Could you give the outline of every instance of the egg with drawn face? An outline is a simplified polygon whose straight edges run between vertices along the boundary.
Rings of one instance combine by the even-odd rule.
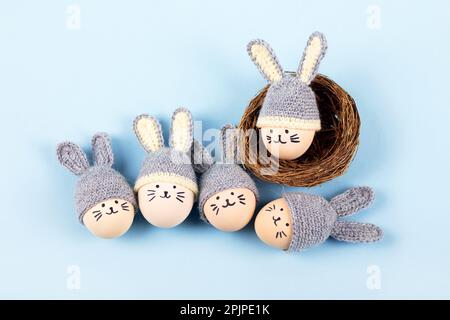
[[[265,205],[259,212],[255,220],[255,231],[260,240],[270,246],[284,250],[288,249],[291,242],[293,233],[291,212],[285,199],[279,198]]]
[[[262,127],[260,130],[261,132],[263,143],[267,150],[274,156],[283,160],[293,160],[303,155],[308,150],[311,145],[315,135],[315,130],[294,129],[270,127]]]
[[[163,182],[165,183],[153,183],[147,184],[140,188],[138,195],[139,205],[141,212],[147,221],[153,225],[162,228],[169,228],[174,227],[181,223],[187,218],[193,207],[195,197],[193,192],[185,187],[177,184]]]
[[[209,223],[219,230],[230,232],[237,231],[245,227],[250,221],[254,213],[256,205],[256,198],[253,192],[246,188],[234,188],[219,192],[210,197],[204,204],[203,209],[204,214]]]
[[[92,234],[99,237],[108,239],[109,238],[115,238],[125,234],[131,226],[134,219],[134,207],[130,202],[119,198],[111,199],[99,203],[85,212],[82,219],[83,223]]]

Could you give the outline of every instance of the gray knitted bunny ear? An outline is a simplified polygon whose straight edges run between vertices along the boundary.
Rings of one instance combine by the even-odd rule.
[[[98,133],[93,136],[92,141],[92,146],[94,162],[95,165],[112,167],[114,159],[111,142],[110,137],[105,133]]]
[[[69,170],[76,175],[82,175],[89,167],[89,163],[87,159],[86,155],[82,149],[77,145],[71,142],[62,142],[57,147],[57,156],[60,163]]]
[[[236,127],[230,124],[228,124],[221,128],[221,132],[222,152],[223,162],[229,164],[235,164],[237,160],[238,154],[238,131]]]
[[[381,229],[377,226],[373,224],[367,223],[354,222],[346,221],[337,221],[334,225],[331,232],[331,237],[337,240],[342,241],[354,243],[361,243],[374,242],[379,240],[383,237],[383,233]]]
[[[178,151],[186,153],[190,151],[192,146],[193,140],[193,123],[192,116],[189,110],[182,108],[178,108],[173,114],[172,119],[170,139],[170,146],[174,149]]]
[[[330,202],[331,206],[335,209],[337,214],[339,217],[348,216],[368,207],[373,201],[374,197],[374,191],[369,187],[354,187],[339,195],[331,199]]]
[[[147,152],[155,152],[164,147],[164,141],[161,126],[158,120],[153,117],[144,114],[139,116],[134,120],[133,127],[135,133],[140,143]]]
[[[309,85],[315,77],[318,71],[319,64],[324,56],[327,48],[327,44],[325,36],[319,32],[314,32],[310,37],[308,41],[301,60],[297,73],[303,83]]]
[[[214,160],[210,153],[198,140],[194,139],[192,146],[191,158],[191,162],[195,172],[198,174],[202,174],[208,170],[214,163]]]
[[[250,57],[257,67],[265,79],[272,83],[279,81],[283,76],[283,70],[275,54],[269,44],[262,40],[258,39],[250,42],[247,46],[247,50]]]

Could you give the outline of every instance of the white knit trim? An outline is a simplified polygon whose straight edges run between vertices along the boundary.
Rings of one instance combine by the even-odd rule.
[[[164,144],[160,123],[154,118],[150,116],[146,115],[140,115],[135,119],[134,124],[134,130],[140,142],[144,148],[148,152],[155,152],[160,149],[163,148]]]
[[[137,192],[144,186],[150,183],[158,182],[165,183],[165,182],[177,184],[185,187],[190,190],[196,195],[198,194],[198,188],[197,183],[185,177],[181,176],[177,174],[165,172],[159,172],[144,176],[138,179],[134,187],[134,191]]]
[[[304,53],[304,59],[301,67],[300,74],[300,78],[303,83],[309,84],[313,78],[314,71],[317,70],[319,59],[323,53],[323,46],[322,39],[317,36],[312,36],[309,41]]]
[[[256,40],[249,43],[248,52],[254,62],[259,68],[265,77],[271,82],[277,82],[282,78],[283,74],[282,70],[276,57],[271,48],[265,42],[260,40]]]
[[[192,143],[192,137],[193,127],[191,113],[186,109],[182,108],[178,108],[174,113],[172,119],[171,140],[170,140],[172,148],[178,151],[183,152],[187,152],[190,150]]]
[[[308,120],[297,118],[292,117],[270,116],[263,116],[258,118],[256,126],[259,127],[265,127],[288,128],[297,129],[312,130],[319,131],[321,128],[321,124],[320,120]]]

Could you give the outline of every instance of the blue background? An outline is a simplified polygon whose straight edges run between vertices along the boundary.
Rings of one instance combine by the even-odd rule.
[[[450,298],[450,252],[449,243],[450,211],[448,205],[450,107],[448,101],[450,6],[449,1],[267,1],[263,0],[193,1],[2,1],[0,5],[0,123],[2,142],[1,169],[0,298],[442,298]],[[108,241],[95,238],[76,220],[72,195],[76,178],[58,164],[54,149],[58,142],[69,139],[88,148],[91,135],[98,131],[106,131],[112,135],[117,168],[133,182],[145,155],[130,129],[134,116],[144,112],[159,116],[167,130],[171,113],[178,106],[190,107],[196,119],[202,119],[204,128],[217,128],[227,122],[237,123],[247,103],[265,83],[247,56],[246,45],[250,39],[261,38],[271,43],[285,68],[292,70],[296,68],[308,36],[314,29],[326,33],[329,49],[319,70],[342,85],[356,99],[362,120],[361,143],[356,158],[344,176],[307,191],[330,197],[354,185],[370,185],[377,191],[376,203],[354,219],[379,224],[385,231],[384,241],[370,245],[351,245],[330,240],[321,246],[299,254],[288,254],[263,245],[257,238],[251,225],[242,232],[227,234],[200,223],[195,210],[185,224],[170,230],[156,229],[138,216],[131,230],[122,238]],[[78,4],[81,10],[81,29],[72,30],[66,26],[69,4]],[[79,266],[82,286],[77,291],[66,287],[70,265]],[[367,267],[377,265],[381,276],[381,289],[373,290],[365,284],[368,278]],[[285,188],[261,183],[262,204],[278,197]],[[369,27],[370,5],[378,5],[381,11],[379,28]]]

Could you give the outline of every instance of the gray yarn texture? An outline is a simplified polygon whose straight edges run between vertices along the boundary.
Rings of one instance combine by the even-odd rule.
[[[311,75],[308,82],[311,83],[312,81],[315,77],[317,75],[320,62],[323,58],[328,48],[326,38],[321,32],[315,31],[310,36],[307,43],[307,47],[309,46],[313,38],[317,37],[320,38],[322,45],[323,46],[318,58],[318,63],[315,65]],[[303,64],[306,57],[306,51],[304,51],[301,61],[297,70],[297,73],[300,74],[302,69]]]
[[[137,121],[143,117],[146,117],[153,120],[157,127],[157,137],[160,148],[155,151],[147,150],[143,144],[148,154],[142,164],[139,175],[136,181],[135,188],[139,188],[139,184],[151,175],[162,176],[166,176],[173,175],[169,178],[175,183],[185,183],[184,187],[191,189],[195,187],[193,191],[197,197],[197,178],[191,160],[190,153],[193,143],[193,124],[191,112],[185,108],[178,108],[173,112],[170,134],[169,147],[164,147],[164,141],[161,126],[158,120],[153,117],[145,115],[138,116],[135,120],[133,126],[135,133],[140,141],[139,135],[136,125]],[[187,142],[185,145],[175,149],[175,128],[174,120],[179,112],[187,113],[189,120],[189,125],[187,129],[183,129],[184,138]],[[178,180],[179,177],[188,180],[183,182]]]
[[[208,151],[198,142],[194,143],[196,155],[191,157],[204,165],[196,165],[197,173],[202,174],[200,178],[199,211],[200,217],[203,221],[208,222],[203,210],[204,204],[209,198],[215,194],[229,189],[240,188],[244,188],[253,192],[257,202],[259,198],[258,190],[253,180],[248,173],[237,164],[237,131],[235,127],[231,125],[226,125],[221,129],[220,143],[222,150],[222,157],[223,163],[214,163],[213,159]]]
[[[327,49],[327,44],[325,36],[319,32],[313,32],[307,41],[307,48],[314,38],[320,38],[321,44],[321,50],[314,65],[310,75],[308,81],[302,82],[300,78],[302,67],[306,57],[306,48],[302,56],[297,72],[295,73],[284,72],[278,59],[270,45],[261,39],[251,41],[248,45],[247,50],[252,60],[256,65],[263,76],[270,82],[270,86],[267,92],[260,111],[259,118],[268,117],[292,118],[306,121],[311,120],[320,121],[320,116],[315,94],[309,85],[317,74],[320,62],[324,56]],[[282,76],[281,80],[272,82],[261,67],[253,55],[251,49],[254,44],[263,45],[266,49],[270,56],[274,66]],[[280,126],[286,126],[286,123],[280,124],[275,122],[271,124],[275,127]],[[302,124],[290,124],[297,129],[302,129]],[[257,121],[257,126],[260,126]],[[319,131],[319,128],[314,129]]]
[[[114,160],[110,138],[106,133],[98,133],[93,136],[91,144],[92,145],[94,165],[90,167],[85,153],[79,146],[71,142],[64,142],[59,144],[57,148],[57,156],[60,163],[73,173],[79,176],[75,189],[75,204],[76,212],[81,223],[85,212],[99,203],[111,199],[116,198],[125,200],[131,203],[136,211],[137,208],[135,196],[131,187],[122,175],[112,168]]]
[[[268,90],[260,111],[259,117],[273,116],[295,118],[306,120],[320,120],[320,117],[315,94],[309,86],[305,84],[296,76],[286,74],[281,80],[271,85]]]
[[[75,187],[75,205],[81,224],[85,212],[97,204],[110,199],[116,198],[125,200],[131,203],[135,209],[137,208],[136,201],[133,190],[124,177],[112,168],[105,166],[94,166],[81,176]]]
[[[283,194],[292,214],[293,234],[288,251],[300,251],[318,245],[322,243],[331,236],[337,240],[342,241],[356,243],[374,242],[379,240],[383,237],[383,232],[378,226],[368,223],[364,223],[341,220],[337,220],[340,217],[353,214],[362,209],[368,207],[373,200],[373,192],[371,188],[367,187],[355,187],[336,197],[329,201],[322,197],[303,193],[289,193]]]
[[[186,178],[190,180],[196,184],[197,182],[196,175],[190,159],[186,153],[180,152],[171,148],[166,147],[151,153],[149,153],[142,165],[137,181],[141,178],[152,174],[161,173],[172,173]]]

